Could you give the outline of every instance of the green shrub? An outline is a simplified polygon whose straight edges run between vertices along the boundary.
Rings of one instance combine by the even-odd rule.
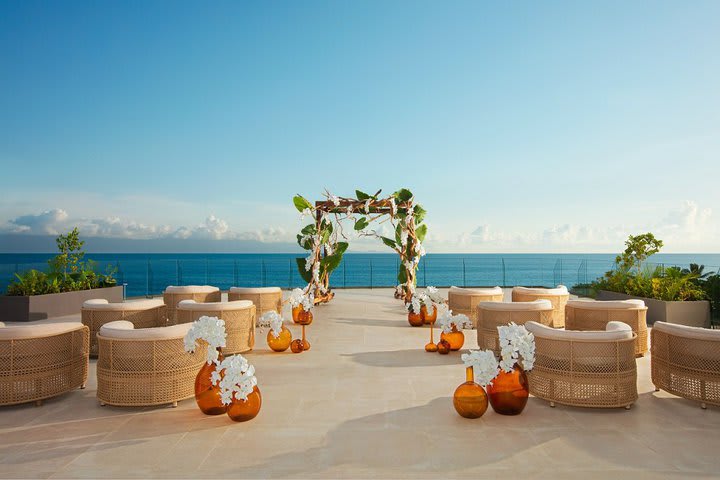
[[[626,249],[622,254],[616,257],[614,269],[605,273],[605,275],[592,283],[592,289],[596,292],[600,290],[604,290],[666,301],[683,301],[702,300],[707,298],[706,291],[699,281],[703,274],[702,266],[693,264],[689,270],[682,270],[676,267],[667,268],[643,266],[643,262],[653,254],[658,253],[663,244],[661,240],[655,238],[651,232],[636,236],[630,236],[626,242]]]
[[[33,270],[15,274],[16,279],[8,286],[7,295],[20,296],[27,296],[93,289],[115,285],[116,281],[113,276],[116,272],[116,267],[108,266],[105,274],[98,274],[95,270],[95,263],[91,260],[83,262],[84,253],[82,249],[84,242],[79,239],[79,230],[75,228],[66,235],[59,235],[56,240],[60,253],[48,261],[49,267],[49,273]]]

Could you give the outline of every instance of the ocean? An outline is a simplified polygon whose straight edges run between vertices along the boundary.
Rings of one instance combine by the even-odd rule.
[[[117,268],[118,284],[126,284],[126,296],[131,297],[160,294],[167,285],[210,284],[225,290],[233,286],[278,286],[284,288],[299,287],[305,285],[297,271],[295,260],[302,254],[105,254],[93,253],[85,256],[97,262],[97,270],[103,273],[109,264]],[[577,284],[590,282],[612,268],[615,254],[429,254],[419,263],[418,286],[452,286],[552,286],[563,284],[571,287]],[[339,267],[331,276],[331,286],[338,288],[365,287],[388,287],[397,285],[398,256],[388,253],[347,253]],[[0,254],[0,291],[4,291],[16,272],[32,269],[47,270],[47,261],[54,254]],[[709,271],[720,271],[720,254],[657,254],[648,263],[686,267],[691,263],[704,264]]]

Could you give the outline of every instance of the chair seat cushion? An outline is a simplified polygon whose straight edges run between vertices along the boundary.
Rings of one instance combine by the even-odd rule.
[[[263,294],[276,293],[280,293],[283,291],[278,287],[259,287],[255,288],[237,287],[231,287],[228,293],[245,294]]]
[[[642,309],[646,308],[644,301],[637,299],[627,299],[629,300],[613,301],[578,300],[569,300],[566,306],[583,309],[600,310],[604,310],[611,309],[615,310],[626,309]]]
[[[504,293],[500,287],[484,288],[475,288],[477,289],[464,288],[452,286],[449,290],[449,292],[455,295],[484,295],[488,296],[493,295],[501,295]]]
[[[518,286],[513,288],[513,291],[521,294],[544,295],[568,295],[569,293],[567,289],[564,285],[559,285],[555,288],[536,288],[522,287]]]
[[[128,321],[113,321],[102,326],[98,334],[99,336],[114,339],[128,339],[141,341],[150,340],[159,340],[180,338],[184,338],[187,333],[193,324],[187,323],[163,327],[159,327],[135,329],[133,323]]]
[[[253,302],[249,300],[240,300],[224,302],[197,302],[193,300],[183,300],[178,303],[177,309],[180,310],[205,311],[233,311],[248,308],[252,306]]]
[[[624,340],[633,338],[633,332],[630,326],[622,322],[618,322],[614,321],[608,322],[605,331],[575,331],[552,328],[533,321],[525,322],[525,327],[537,338],[544,338],[548,339],[570,341],[574,340],[589,341],[611,341]]]
[[[200,285],[188,285],[186,286],[169,286],[165,289],[165,293],[189,294],[198,293],[211,293],[219,291],[219,288],[217,287],[206,285],[198,286]]]
[[[535,311],[552,310],[553,308],[552,303],[548,300],[542,299],[526,302],[479,302],[478,307],[485,310],[502,311]]]

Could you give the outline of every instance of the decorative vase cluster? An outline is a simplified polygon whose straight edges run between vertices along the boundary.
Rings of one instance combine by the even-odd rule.
[[[289,300],[292,308],[292,316],[294,323],[298,324],[302,326],[302,339],[293,341],[291,345],[291,349],[294,353],[298,353],[311,349],[310,342],[306,339],[305,327],[309,325],[313,322],[313,315],[312,310],[314,307],[314,297],[313,293],[297,288],[291,293]]]
[[[260,391],[257,386],[254,367],[241,355],[237,354],[226,358],[222,354],[222,349],[226,344],[225,322],[215,317],[203,316],[194,322],[184,339],[185,350],[192,353],[200,340],[208,345],[207,361],[197,374],[195,382],[195,397],[197,405],[204,414],[215,415],[226,413],[234,421],[248,421],[258,415],[262,403]]]
[[[269,328],[266,338],[268,346],[275,352],[282,352],[286,350],[290,347],[292,340],[292,334],[290,330],[284,326],[282,316],[274,310],[271,310],[264,313],[258,320],[257,325],[261,328]]]
[[[500,358],[499,362],[492,350],[471,351],[461,357],[466,367],[466,381],[456,389],[453,399],[453,403],[457,413],[466,418],[477,418],[483,415],[489,402],[495,412],[504,415],[517,415],[523,411],[528,401],[529,389],[526,372],[532,369],[535,357],[535,344],[533,335],[522,326],[513,323],[498,327],[500,348]]]

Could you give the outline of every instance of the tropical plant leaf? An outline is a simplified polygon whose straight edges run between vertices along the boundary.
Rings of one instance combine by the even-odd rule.
[[[382,236],[380,237],[384,244],[391,248],[395,249],[397,245],[397,243],[393,240],[387,237]]]
[[[427,225],[423,224],[424,225],[421,225],[415,229],[415,233],[418,240],[418,241],[423,242],[426,236],[427,232]]]
[[[302,234],[307,235],[314,235],[317,233],[316,226],[315,224],[309,224],[304,227],[301,231]]]
[[[303,249],[308,250],[312,247],[311,242],[309,239],[305,241],[305,244],[301,243],[301,241],[303,237],[304,236],[299,234],[295,237],[297,237],[297,242]]]
[[[406,202],[412,199],[413,195],[411,191],[407,189],[403,188],[402,188],[393,194],[396,198],[402,202]]]
[[[312,209],[312,206],[309,201],[300,195],[297,195],[293,197],[293,202],[295,206],[299,212],[303,212],[306,209]]]
[[[305,270],[306,262],[306,258],[298,257],[296,259],[299,274],[304,281],[311,284],[312,278],[312,272]]]
[[[356,198],[361,201],[363,201],[372,198],[369,194],[366,193],[359,190],[356,190]]]
[[[362,217],[355,221],[354,230],[358,231],[362,230],[368,226],[369,224],[366,218]]]
[[[415,205],[413,211],[414,212],[415,224],[418,225],[423,222],[424,219],[426,214],[426,210],[422,207],[419,205]]]
[[[399,284],[403,284],[407,282],[407,273],[404,266],[405,265],[401,265],[397,276]]]

